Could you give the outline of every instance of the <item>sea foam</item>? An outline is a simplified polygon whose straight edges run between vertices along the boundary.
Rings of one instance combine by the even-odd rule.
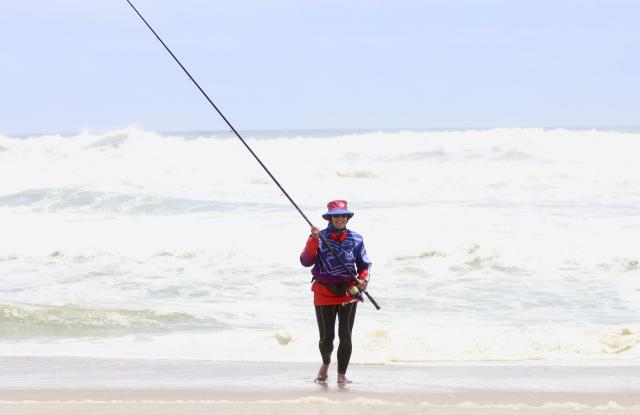
[[[640,358],[639,216],[640,176],[632,174],[640,148],[639,133],[595,130],[498,129],[449,131],[359,131],[325,134],[300,132],[246,133],[244,137],[314,224],[322,227],[326,201],[346,198],[356,214],[348,226],[362,233],[373,264],[370,291],[383,308],[376,312],[370,304],[360,304],[355,332],[354,362],[401,364],[409,362],[566,359],[579,361],[603,359],[630,361]],[[130,357],[152,355],[159,358],[184,356],[232,360],[315,361],[316,331],[309,287],[310,274],[297,261],[309,232],[308,225],[236,138],[224,133],[163,134],[130,128],[113,132],[0,138],[0,190],[0,311],[0,331],[13,337],[0,343],[0,354],[48,354]]]

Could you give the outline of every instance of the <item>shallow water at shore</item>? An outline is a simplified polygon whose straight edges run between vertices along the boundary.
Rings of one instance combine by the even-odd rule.
[[[339,405],[341,414],[406,414],[437,412],[443,414],[528,414],[611,413],[633,413],[640,410],[640,366],[583,366],[539,365],[517,366],[501,364],[483,365],[390,366],[386,365],[353,365],[348,374],[355,382],[346,386],[336,385],[334,373],[326,386],[314,384],[312,380],[317,367],[311,364],[149,360],[130,360],[67,358],[6,358],[0,358],[0,409],[3,413],[20,415],[44,413],[49,410],[59,414],[83,413],[92,414],[161,414],[165,413],[204,414],[232,413],[236,414],[263,413],[333,413]]]

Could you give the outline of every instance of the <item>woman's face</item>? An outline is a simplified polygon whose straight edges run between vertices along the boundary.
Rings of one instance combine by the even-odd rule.
[[[345,214],[340,214],[336,215],[332,215],[331,218],[331,223],[335,229],[343,229],[346,227],[348,220],[348,216]]]

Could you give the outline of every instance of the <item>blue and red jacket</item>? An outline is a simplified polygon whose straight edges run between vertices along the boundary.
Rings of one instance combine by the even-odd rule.
[[[313,266],[311,271],[314,281],[311,289],[314,293],[314,305],[331,305],[340,304],[357,300],[347,294],[340,296],[336,295],[325,283],[344,283],[347,287],[355,285],[351,275],[357,275],[357,279],[364,280],[368,278],[371,262],[367,255],[362,236],[356,232],[347,229],[337,230],[330,223],[327,228],[319,232],[330,245],[333,250],[351,270],[350,274],[323,242],[310,236],[303,251],[300,256],[300,261],[303,266],[308,267]]]

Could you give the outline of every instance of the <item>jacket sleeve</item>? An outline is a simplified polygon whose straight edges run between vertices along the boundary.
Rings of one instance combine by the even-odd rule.
[[[317,257],[319,245],[319,241],[311,236],[307,240],[306,245],[300,256],[300,261],[303,266],[308,267],[314,265]]]
[[[358,276],[356,277],[360,280],[368,280],[369,276],[369,268],[366,268],[359,272]]]
[[[369,278],[369,270],[372,264],[367,255],[366,249],[363,241],[357,251],[356,263],[358,275],[358,279],[364,280]]]

